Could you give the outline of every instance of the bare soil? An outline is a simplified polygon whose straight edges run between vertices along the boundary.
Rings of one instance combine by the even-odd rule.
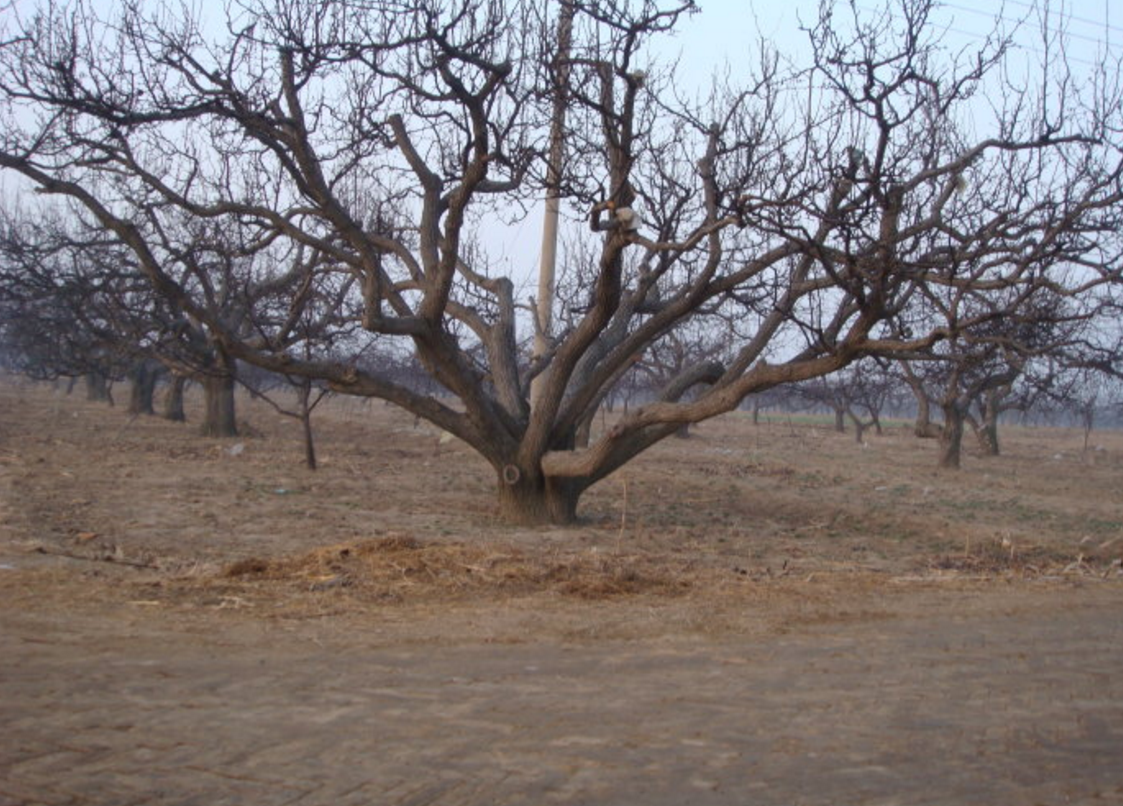
[[[738,803],[753,738],[779,741],[759,803],[1098,803],[1123,794],[1112,760],[1123,754],[1123,640],[1123,435],[1062,429],[1006,428],[1001,457],[967,456],[961,472],[936,471],[936,449],[898,422],[862,445],[806,418],[734,414],[703,424],[686,440],[668,440],[586,494],[573,528],[510,528],[495,517],[493,471],[464,446],[382,403],[331,399],[315,417],[321,469],[303,468],[298,424],[257,400],[239,400],[244,435],[234,441],[200,438],[194,428],[83,401],[49,385],[4,378],[0,382],[0,688],[6,738],[0,751],[0,803],[500,803]],[[277,745],[304,692],[329,677],[350,696],[393,666],[398,693],[419,707],[393,736],[397,754],[369,762],[369,751],[389,738],[360,738],[362,720],[396,720],[398,712],[371,695],[333,723],[321,711],[304,717],[306,741]],[[1058,725],[1060,692],[1081,704],[1055,740],[1080,756],[1049,758],[1053,776],[990,775],[973,761],[991,733]],[[871,708],[837,729],[858,732],[850,749],[818,744],[805,713],[842,695]],[[643,720],[665,719],[669,733],[654,745],[600,721],[642,693]],[[723,772],[674,770],[706,743],[707,726],[725,726]],[[1010,771],[1043,765],[1041,743],[1002,740]],[[942,687],[966,710],[902,711],[900,703]],[[470,701],[493,710],[520,696],[534,712],[484,719],[462,713]],[[1000,683],[1018,670],[1027,656],[1018,703],[987,713],[985,702],[1012,696]],[[790,721],[781,730],[746,681],[754,675]],[[956,748],[955,777],[921,757],[943,744]],[[833,682],[793,688],[812,656]],[[545,688],[517,677],[552,664],[565,669]],[[694,688],[723,707],[707,716],[681,694]],[[715,668],[743,670],[734,688],[715,687]],[[493,755],[452,739],[490,724],[478,739]],[[1036,638],[1049,635],[1049,661],[1032,661]],[[257,688],[246,683],[251,667],[274,669]],[[371,772],[341,787],[359,757]],[[813,757],[825,780],[800,784]],[[848,758],[868,776],[846,787]],[[443,772],[424,786],[415,777],[439,762]],[[464,688],[461,711],[447,700],[449,686]],[[899,684],[898,700],[883,702],[877,691]],[[978,639],[998,647],[995,657],[973,651]],[[527,741],[556,752],[526,757]],[[605,769],[606,745],[620,766]],[[105,731],[118,717],[129,730]],[[628,742],[648,748],[631,758]]]

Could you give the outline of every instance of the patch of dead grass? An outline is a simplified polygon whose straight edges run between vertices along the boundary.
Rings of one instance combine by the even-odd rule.
[[[692,568],[691,562],[667,557],[638,554],[613,554],[591,550],[585,551],[539,553],[500,543],[421,541],[409,535],[397,534],[379,538],[355,540],[276,558],[248,557],[228,565],[221,575],[227,579],[289,583],[315,591],[342,588],[374,590],[397,597],[455,598],[485,591],[495,594],[521,594],[549,592],[585,599],[601,599],[642,594],[673,596],[687,592],[713,574]]]

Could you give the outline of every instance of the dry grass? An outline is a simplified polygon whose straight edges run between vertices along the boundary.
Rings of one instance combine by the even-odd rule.
[[[679,595],[701,583],[703,576],[686,561],[668,562],[662,558],[642,555],[621,556],[588,551],[577,554],[534,555],[511,545],[423,542],[409,536],[397,535],[376,539],[356,541],[319,548],[303,554],[272,559],[246,558],[228,565],[223,572],[226,578],[289,583],[313,591],[347,588],[381,598],[427,597],[452,598],[490,594],[522,595],[547,591],[591,600],[638,594]]]

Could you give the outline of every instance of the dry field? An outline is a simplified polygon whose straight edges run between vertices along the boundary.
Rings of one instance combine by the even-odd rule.
[[[1088,453],[1075,431],[1007,429],[1003,457],[969,457],[958,474],[934,471],[935,451],[899,425],[863,448],[819,425],[733,415],[701,426],[691,440],[666,442],[586,495],[579,526],[516,530],[494,518],[491,472],[465,449],[384,405],[332,400],[316,421],[323,468],[303,469],[298,425],[255,401],[241,400],[246,436],[229,442],[199,438],[193,429],[68,397],[47,385],[0,381],[0,806],[382,805],[643,804],[650,806],[919,806],[1101,804],[1122,802],[1123,606],[1123,438],[1098,433]]]
[[[861,445],[823,425],[773,414],[756,424],[739,412],[701,425],[689,440],[668,440],[585,495],[579,526],[522,530],[498,522],[493,507],[493,474],[471,451],[378,401],[328,400],[315,419],[321,469],[303,468],[298,423],[249,398],[239,400],[245,436],[228,441],[199,438],[194,428],[85,401],[53,387],[8,378],[0,388],[0,494],[4,511],[5,605],[88,609],[122,604],[189,616],[372,619],[401,639],[519,641],[548,637],[587,639],[777,630],[793,623],[861,617],[905,606],[909,593],[959,588],[980,594],[1017,585],[1044,590],[1063,585],[1116,583],[1123,550],[1123,434],[1096,432],[1088,451],[1078,430],[1005,428],[1002,457],[967,456],[961,472],[936,471],[934,444],[916,440],[900,422]]]

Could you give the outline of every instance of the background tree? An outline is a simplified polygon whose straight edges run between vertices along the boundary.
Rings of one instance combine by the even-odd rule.
[[[1003,412],[1028,409],[1056,383],[1058,370],[1102,361],[1111,351],[1095,344],[1113,310],[1108,297],[1088,293],[1075,298],[1058,295],[1046,286],[1029,290],[988,290],[987,295],[966,294],[954,289],[930,293],[928,313],[946,323],[955,333],[904,366],[905,377],[918,402],[922,418],[930,402],[939,406],[944,421],[937,431],[918,418],[916,433],[926,437],[934,431],[940,438],[940,467],[959,468],[965,423],[973,428],[983,455],[999,454],[998,424]],[[970,328],[957,325],[964,316],[977,320]],[[992,309],[1000,314],[989,318],[979,313]]]
[[[840,433],[845,431],[845,423],[847,419],[853,424],[856,442],[863,443],[866,430],[872,426],[878,435],[882,434],[881,415],[896,397],[899,380],[889,373],[887,367],[875,358],[868,358],[859,361],[829,376],[813,379],[796,386],[792,389],[802,401],[813,406],[826,408],[834,414],[834,429]]]
[[[10,368],[37,379],[84,378],[88,399],[113,403],[108,384],[125,375],[130,364],[130,346],[124,336],[114,329],[112,319],[117,307],[113,301],[121,276],[116,272],[88,272],[85,256],[95,257],[96,248],[91,243],[76,252],[56,236],[52,221],[45,227],[35,227],[12,216],[4,216],[0,238],[0,337],[5,347]]]

